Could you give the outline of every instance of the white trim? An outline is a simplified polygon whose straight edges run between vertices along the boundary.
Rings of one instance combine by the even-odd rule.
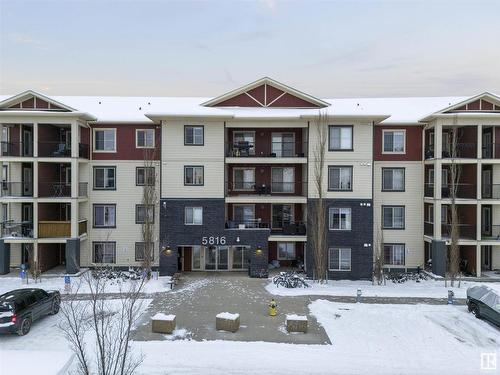
[[[382,132],[382,154],[398,154],[402,155],[406,154],[406,142],[407,138],[406,135],[406,129],[383,129]],[[397,132],[402,132],[404,136],[404,147],[403,151],[385,151],[385,134],[388,133],[394,133]]]
[[[155,129],[136,129],[136,148],[145,149],[154,149],[155,147]],[[153,134],[153,139],[152,137],[153,143],[153,145],[151,146],[139,146],[138,143],[138,132],[140,131],[146,132],[151,131]],[[146,142],[146,135],[144,139]],[[116,142],[116,137],[115,140]],[[115,147],[116,149],[116,146]]]
[[[184,209],[184,225],[193,225],[198,226],[203,225],[203,207],[201,206],[185,206]],[[194,217],[195,219],[194,210],[195,209],[201,209],[201,223],[195,223]],[[193,213],[192,217],[193,219],[192,223],[187,223],[186,220],[187,214],[186,216],[187,209],[193,209]]]
[[[328,250],[328,269],[329,271],[338,272],[350,272],[352,269],[352,248],[346,247],[329,247]],[[350,254],[349,261],[349,269],[341,269],[340,265],[341,263],[341,254],[342,250],[349,250],[349,256]],[[330,260],[330,251],[333,250],[337,250],[339,251],[338,256],[338,267],[337,269],[333,268],[330,268],[331,261]]]
[[[352,208],[348,207],[329,207],[328,212],[328,229],[331,231],[341,231],[343,232],[348,231],[352,231]],[[335,228],[333,228],[332,223],[333,214],[329,213],[336,209],[337,209],[339,210],[339,215],[341,214],[340,210],[345,210],[349,210],[350,218],[349,225],[349,229]],[[339,216],[339,224],[341,223],[340,218]]]
[[[92,136],[93,140],[93,152],[96,153],[116,153],[117,147],[117,143],[116,128],[93,128]],[[114,149],[112,150],[97,150],[95,146],[96,146],[96,138],[95,133],[98,131],[113,131],[114,133]]]

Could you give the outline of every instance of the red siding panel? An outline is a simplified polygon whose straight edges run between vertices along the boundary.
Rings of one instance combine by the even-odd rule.
[[[392,126],[382,125],[375,126],[374,143],[374,160],[379,161],[418,161],[422,160],[422,136],[423,126],[402,126],[394,125]],[[392,130],[401,129],[406,131],[406,154],[382,154],[383,140],[383,129]]]

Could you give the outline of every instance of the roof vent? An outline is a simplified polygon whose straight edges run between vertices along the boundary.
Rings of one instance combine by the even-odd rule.
[[[100,100],[98,103],[101,104],[102,104]]]
[[[150,101],[149,103],[148,101],[148,105],[151,105]]]
[[[139,107],[139,110],[142,110],[142,107]]]

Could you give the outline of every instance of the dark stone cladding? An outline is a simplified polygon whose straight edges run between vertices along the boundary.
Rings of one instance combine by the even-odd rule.
[[[346,247],[351,248],[351,271],[328,271],[328,279],[349,279],[353,280],[362,279],[372,279],[373,259],[373,203],[371,199],[325,199],[326,213],[326,225],[328,229],[328,216],[329,208],[333,207],[346,208],[351,208],[351,231],[339,231],[327,230],[327,247]],[[308,236],[306,256],[306,264],[308,277],[313,277],[314,264],[313,253],[311,246],[312,242],[310,236],[312,231],[308,230]],[[312,218],[316,199],[308,199],[308,217]]]
[[[160,200],[160,261],[159,265],[160,275],[171,275],[178,271],[178,246],[202,245],[202,237],[225,237],[227,246],[242,245],[250,246],[250,275],[256,277],[267,272],[268,260],[268,238],[270,233],[270,229],[248,229],[242,230],[225,228],[225,200],[216,198],[198,199],[183,199],[169,198]],[[203,225],[184,225],[184,219],[185,207],[203,207]],[[172,254],[166,255],[161,249],[169,246]],[[257,248],[263,249],[261,253],[257,253]]]

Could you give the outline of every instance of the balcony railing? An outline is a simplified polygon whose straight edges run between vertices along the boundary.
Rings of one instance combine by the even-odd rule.
[[[255,142],[245,141],[241,141],[226,146],[226,157],[274,157],[278,158],[291,157],[306,157],[307,151],[307,142],[289,142],[285,141],[281,142],[267,142],[261,149],[257,149]],[[257,142],[259,146],[261,144]]]
[[[424,196],[427,197],[433,197],[434,195],[434,184],[432,183],[425,183],[424,186]]]
[[[462,183],[458,183],[456,186],[456,198],[469,199],[476,199],[476,187],[474,184]],[[447,184],[442,187],[441,192],[442,198],[451,198],[452,194],[452,188],[451,184]]]
[[[88,195],[88,183],[86,182],[79,182],[78,191],[78,196],[81,197],[87,197]]]
[[[248,194],[269,195],[273,194],[280,195],[305,195],[307,191],[307,182],[282,182],[260,183],[256,183],[253,181],[235,181],[233,182],[227,182],[228,193],[235,194]]]
[[[0,152],[1,156],[32,157],[33,155],[33,148],[31,143],[15,142],[8,142],[2,141],[0,144]]]
[[[38,226],[38,238],[60,238],[71,237],[71,221],[39,221]]]
[[[487,144],[483,144],[482,151],[482,157],[485,159],[489,159],[500,158],[500,143],[491,143]]]
[[[430,222],[424,222],[424,234],[428,236],[433,236],[434,230],[434,223]]]
[[[282,227],[282,232],[280,232],[284,235],[306,235],[306,225],[302,222],[291,222],[293,223],[283,224]]]
[[[39,182],[39,186],[38,197],[49,197],[54,198],[67,197],[71,197],[71,184],[63,182],[44,182]]]
[[[16,237],[33,238],[33,224],[31,221],[17,222],[12,220],[8,220],[1,223],[2,237],[11,237],[15,238]]]
[[[45,141],[38,141],[38,157],[71,157],[71,146],[63,142]]]
[[[500,199],[500,184],[488,184],[482,186],[482,199]]]
[[[24,196],[28,197],[33,196],[33,191],[31,183],[16,182],[8,182],[4,181],[0,183],[0,195],[3,197],[22,197]]]
[[[268,223],[263,223],[261,219],[259,217],[258,219],[236,220],[228,220],[226,223],[226,228],[229,229],[266,229],[270,228]]]
[[[457,143],[455,152],[452,152],[451,145],[447,147],[443,144],[442,154],[442,158],[452,158],[453,154],[455,158],[477,158],[477,143]]]
[[[466,239],[475,240],[476,238],[476,227],[475,225],[467,224],[458,224],[459,236],[460,239]],[[452,225],[450,224],[442,224],[441,229],[443,238],[444,237],[451,237],[451,231]]]

